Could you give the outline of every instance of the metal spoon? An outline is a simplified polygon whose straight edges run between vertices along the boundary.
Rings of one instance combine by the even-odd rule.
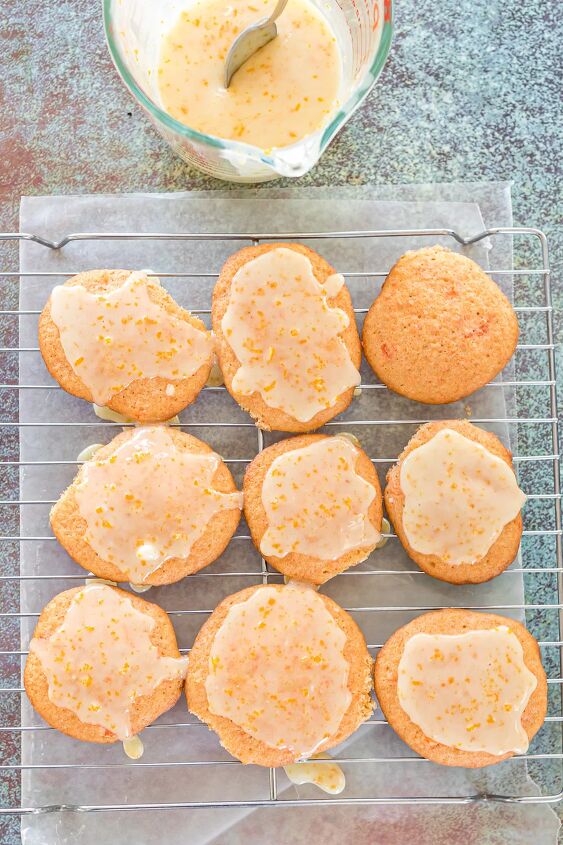
[[[245,62],[254,54],[277,36],[277,29],[275,21],[281,14],[287,4],[288,0],[279,0],[269,18],[262,19],[255,24],[249,26],[238,35],[232,44],[227,55],[225,66],[224,81],[225,88],[229,87],[232,77]]]

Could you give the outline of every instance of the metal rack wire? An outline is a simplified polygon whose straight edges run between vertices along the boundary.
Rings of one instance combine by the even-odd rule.
[[[0,233],[0,241],[31,241],[49,251],[59,251],[75,241],[114,240],[226,241],[237,245],[262,241],[408,237],[449,238],[466,248],[487,238],[525,238],[539,253],[538,265],[489,270],[493,277],[540,278],[541,303],[515,304],[521,320],[533,323],[533,334],[543,335],[538,342],[519,342],[517,353],[538,352],[541,359],[532,378],[520,378],[518,370],[508,380],[491,382],[485,390],[539,390],[546,401],[546,414],[514,416],[467,417],[472,422],[485,426],[500,425],[533,430],[533,436],[526,435],[522,451],[514,456],[516,471],[524,476],[529,503],[538,503],[540,524],[525,522],[521,555],[509,572],[527,579],[529,603],[489,603],[485,584],[472,602],[462,606],[504,612],[524,612],[531,631],[548,631],[548,638],[539,638],[549,676],[550,702],[546,724],[558,730],[545,744],[540,736],[523,758],[532,764],[553,764],[557,769],[540,795],[474,794],[420,796],[345,795],[338,797],[321,797],[314,792],[298,797],[281,797],[278,772],[269,770],[267,795],[233,800],[121,802],[73,806],[83,811],[98,811],[209,807],[259,807],[397,803],[469,803],[483,800],[525,803],[555,802],[563,798],[563,711],[561,703],[563,628],[563,548],[555,361],[548,247],[544,234],[533,228],[490,229],[467,240],[451,229],[383,231],[218,234],[126,233],[77,233],[56,241],[24,233]],[[38,610],[21,610],[17,588],[30,583],[43,583],[54,593],[84,581],[81,571],[25,574],[3,568],[0,578],[0,632],[4,636],[0,657],[3,681],[0,687],[0,771],[16,785],[23,773],[35,770],[136,770],[236,767],[241,765],[222,753],[211,759],[60,762],[24,763],[14,752],[14,742],[28,734],[52,732],[45,723],[21,723],[18,718],[22,693],[20,670],[28,650],[19,643],[19,625],[38,616]],[[4,486],[11,495],[0,500],[0,513],[53,505],[55,498],[23,498],[17,490],[19,473],[28,468],[77,468],[80,462],[55,456],[31,461],[13,455],[13,434],[27,428],[69,427],[87,431],[103,426],[110,436],[124,424],[86,420],[66,421],[33,421],[19,415],[13,419],[0,419],[0,473],[6,472]],[[202,571],[190,577],[190,581],[209,578],[230,592],[231,579],[251,579],[258,584],[281,579],[262,559],[258,568]],[[0,537],[0,555],[7,559],[3,550],[57,543],[51,533],[24,535],[12,515],[3,521],[13,527]],[[344,766],[367,766],[371,764],[433,766],[428,761],[405,752],[396,755],[366,756],[338,754],[337,761]],[[402,569],[381,568],[368,561],[365,567],[357,567],[339,578],[364,579],[402,576],[426,583],[432,580],[412,564]],[[214,421],[216,428],[257,431],[254,452],[243,457],[224,456],[230,466],[240,471],[265,445],[264,434],[248,419]],[[414,426],[428,421],[424,418],[333,420],[326,428],[371,430],[378,426]],[[374,614],[419,613],[437,606],[370,604],[345,608],[365,619]],[[27,273],[0,270],[0,276],[25,282],[28,276],[45,281],[45,301],[53,284],[74,273],[46,271]],[[44,383],[0,383],[0,396],[61,390],[46,378]],[[69,805],[63,794],[57,803],[46,806],[0,805],[0,816],[54,811]],[[197,730],[202,724],[187,714],[181,719],[159,722],[147,728],[147,732]],[[192,618],[199,624],[213,608],[211,603],[198,608],[174,606],[166,609],[174,621]],[[530,565],[525,543],[548,540],[545,565]],[[39,355],[36,345],[0,346],[0,356]],[[40,310],[0,310],[1,320],[37,318]],[[552,578],[551,601],[537,601],[535,583]],[[164,279],[215,278],[212,273],[154,273]],[[387,470],[397,455],[371,456],[378,469]],[[386,277],[386,270],[345,273],[348,278]],[[360,730],[375,726],[390,730],[378,712]],[[364,380],[362,391],[387,391],[384,385]],[[232,541],[251,545],[250,535],[242,528]],[[204,423],[192,420],[179,422],[181,428],[201,429]],[[226,390],[221,387],[206,387],[208,395]],[[209,316],[210,310],[193,308],[192,313]],[[383,642],[368,643],[373,654]],[[360,320],[367,308],[355,308]],[[388,533],[391,543],[399,543],[394,533]],[[189,652],[189,645],[180,642],[182,652]],[[189,308],[189,295],[183,305]]]

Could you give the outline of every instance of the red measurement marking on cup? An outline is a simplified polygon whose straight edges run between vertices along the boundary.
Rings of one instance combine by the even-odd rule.
[[[364,7],[365,11],[364,16],[364,24],[361,28],[362,34],[362,65],[367,58],[370,49],[371,37],[369,33],[369,25],[373,9],[371,0],[364,0]]]
[[[337,0],[337,4],[343,13],[350,35],[352,42],[354,39],[354,35],[347,13],[348,9],[347,5],[342,3],[341,0]]]
[[[384,0],[384,22],[386,23],[390,23],[391,19],[391,0]]]
[[[358,24],[356,32],[356,39],[355,39],[357,46],[355,60],[355,72],[357,74],[364,60],[362,40],[362,21],[360,11],[356,2],[352,0],[352,4]]]
[[[378,0],[376,0],[372,10],[373,14],[373,21],[372,28],[374,32],[377,28],[380,20],[380,8]]]

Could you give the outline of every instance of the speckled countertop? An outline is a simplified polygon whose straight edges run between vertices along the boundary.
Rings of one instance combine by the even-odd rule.
[[[320,164],[296,184],[308,186],[511,180],[515,224],[538,226],[548,234],[555,273],[554,288],[556,342],[563,341],[563,289],[558,271],[563,253],[560,90],[563,25],[560,0],[496,0],[437,4],[428,0],[399,0],[393,49],[377,88],[324,155]],[[226,190],[230,187],[189,170],[166,146],[131,100],[115,74],[105,48],[99,3],[88,0],[65,0],[61,3],[3,0],[0,34],[0,100],[3,109],[0,130],[0,231],[16,231],[21,194],[47,194],[214,189]],[[0,840],[7,845],[19,841],[19,819],[0,820]],[[4,308],[17,308],[17,288],[9,278],[1,277],[0,295]],[[17,255],[12,245],[0,245],[1,266],[16,266]],[[3,778],[2,803],[15,799],[13,780]],[[421,820],[421,842],[430,841],[433,815]],[[2,755],[16,757],[18,743],[2,738]],[[4,442],[3,460],[17,456],[17,443]],[[3,552],[2,572],[11,572],[18,562]],[[17,374],[11,362],[2,367],[1,382]],[[14,516],[11,523],[2,518],[3,533],[18,533]],[[547,588],[528,597],[532,600],[554,600]],[[3,605],[10,600],[10,585],[2,585]],[[499,831],[492,828],[490,842],[504,842]],[[10,480],[7,474],[0,477],[3,498]],[[1,396],[5,413],[15,397]],[[4,328],[1,344],[13,344]],[[275,187],[291,184],[280,180]]]

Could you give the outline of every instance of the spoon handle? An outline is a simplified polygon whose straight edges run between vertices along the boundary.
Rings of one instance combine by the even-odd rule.
[[[278,0],[278,1],[274,9],[269,18],[269,21],[272,22],[276,20],[281,14],[285,8],[287,4],[288,0]]]

